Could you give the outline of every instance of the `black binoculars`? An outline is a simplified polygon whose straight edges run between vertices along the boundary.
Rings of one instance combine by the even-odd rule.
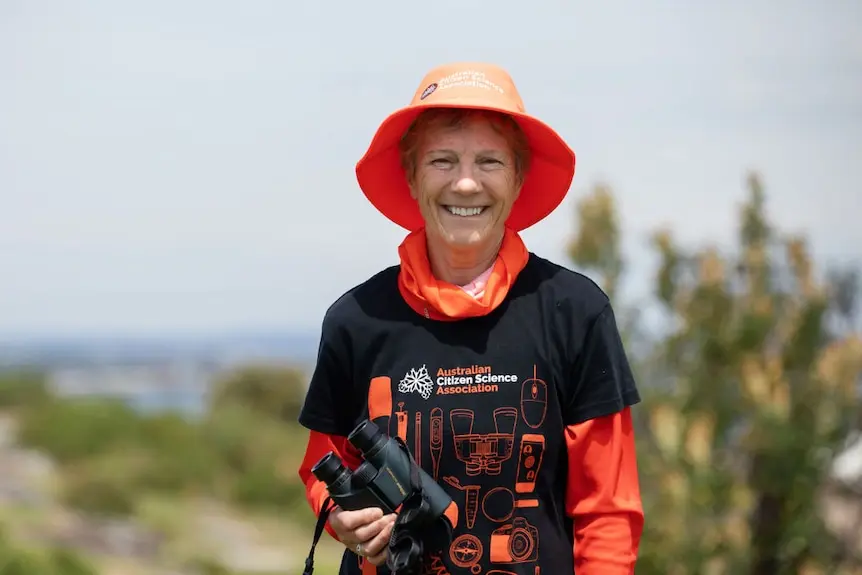
[[[442,516],[452,502],[450,496],[426,473],[418,467],[407,450],[394,440],[386,435],[371,420],[364,420],[349,434],[348,441],[359,450],[364,460],[356,470],[351,472],[334,452],[328,452],[312,469],[312,473],[326,484],[331,498],[335,504],[346,510],[355,510],[371,507],[381,508],[386,513],[394,513],[412,493],[419,486],[429,504],[429,512],[436,517]],[[421,486],[412,485],[411,475],[414,470],[419,472]]]
[[[335,453],[329,451],[312,469],[312,473],[327,486],[331,502],[348,511],[372,507],[379,507],[386,513],[399,512],[388,546],[387,566],[393,575],[411,575],[420,573],[428,552],[439,551],[451,542],[453,526],[444,514],[452,503],[451,497],[426,473],[417,465],[402,439],[388,437],[371,420],[364,420],[349,434],[348,441],[362,454],[363,462],[352,473]]]

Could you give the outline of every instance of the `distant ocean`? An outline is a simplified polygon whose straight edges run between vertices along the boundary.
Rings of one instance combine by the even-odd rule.
[[[218,362],[234,362],[257,358],[277,358],[285,360],[304,360],[316,356],[319,333],[270,332],[255,332],[176,337],[140,336],[59,336],[61,337],[0,334],[0,368],[25,365],[40,366],[52,366],[74,364],[114,364],[170,362],[176,360]]]
[[[318,335],[313,333],[260,332],[178,337],[19,337],[0,336],[0,371],[33,368],[47,372],[51,388],[62,396],[105,396],[120,399],[139,411],[149,413],[171,411],[190,417],[200,416],[207,409],[208,391],[217,375],[238,366],[259,363],[291,365],[307,371],[313,365],[317,350]]]

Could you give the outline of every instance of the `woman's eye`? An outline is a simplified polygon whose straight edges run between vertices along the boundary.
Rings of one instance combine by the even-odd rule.
[[[443,167],[447,166],[451,164],[451,161],[447,159],[443,158],[438,158],[431,161],[431,164],[436,166]]]

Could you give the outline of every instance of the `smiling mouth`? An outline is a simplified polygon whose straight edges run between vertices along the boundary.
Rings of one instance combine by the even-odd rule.
[[[469,207],[443,206],[446,211],[453,215],[463,217],[467,217],[476,216],[482,214],[487,208],[487,206]]]

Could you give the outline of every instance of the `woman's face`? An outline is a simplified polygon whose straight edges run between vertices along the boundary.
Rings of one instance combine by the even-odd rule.
[[[415,158],[415,169],[410,183],[412,197],[416,199],[425,222],[429,241],[441,242],[452,247],[481,247],[485,244],[500,241],[505,222],[520,191],[520,186],[514,153],[506,138],[488,119],[481,116],[471,116],[456,127],[432,125],[420,136]]]

